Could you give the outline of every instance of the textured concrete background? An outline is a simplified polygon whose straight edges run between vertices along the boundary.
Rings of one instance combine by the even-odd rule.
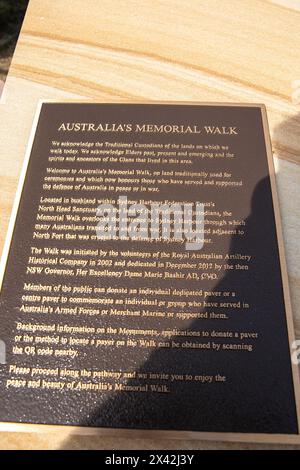
[[[10,65],[16,42],[17,41],[23,18],[28,2],[28,0],[0,0],[0,81],[5,81],[6,76]],[[1,90],[1,83],[0,85],[0,92]]]

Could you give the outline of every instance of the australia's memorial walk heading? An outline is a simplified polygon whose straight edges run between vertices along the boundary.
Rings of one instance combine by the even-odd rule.
[[[126,104],[57,103],[41,103],[33,128],[1,263],[0,348],[0,429],[29,430],[38,425],[122,435],[158,435],[267,442],[299,442],[299,380],[297,366],[291,362],[291,347],[294,335],[271,151],[265,109],[259,105],[205,104]]]
[[[200,134],[202,133],[216,135],[237,135],[238,131],[236,126],[203,126],[195,125],[159,124],[123,123],[105,123],[83,122],[71,122],[63,123],[58,126],[58,132],[78,132],[111,133],[133,133],[131,132],[140,133],[160,133],[167,134],[165,133],[184,134]]]

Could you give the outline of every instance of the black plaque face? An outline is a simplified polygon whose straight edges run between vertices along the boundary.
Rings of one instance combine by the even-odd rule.
[[[299,432],[295,389],[299,378],[289,356],[293,333],[281,234],[278,228],[278,211],[271,154],[266,139],[266,119],[263,106],[234,105],[44,103],[41,108],[20,191],[14,226],[8,237],[2,265],[1,319],[0,336],[3,353],[0,367],[1,399],[0,418],[1,422],[142,430],[195,431],[216,437],[216,433],[232,433],[232,439],[284,441]],[[149,208],[151,203],[204,205],[204,244],[202,248],[186,250],[186,239],[163,238],[151,239],[151,225],[144,226],[144,239],[123,238],[116,220],[115,238],[97,239],[96,227],[105,215],[96,209],[103,201],[115,208],[115,220],[119,214],[118,199],[127,197],[128,207],[136,202]],[[126,222],[135,224],[137,213],[133,211]]]

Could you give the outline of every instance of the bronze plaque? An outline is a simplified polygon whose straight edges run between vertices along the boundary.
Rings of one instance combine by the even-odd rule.
[[[140,104],[48,103],[40,105],[29,146],[2,260],[1,323],[0,330],[1,428],[30,429],[30,425],[59,426],[86,432],[142,433],[203,438],[282,442],[299,442],[297,405],[298,372],[290,357],[294,337],[272,159],[265,110],[262,105],[145,103]]]

